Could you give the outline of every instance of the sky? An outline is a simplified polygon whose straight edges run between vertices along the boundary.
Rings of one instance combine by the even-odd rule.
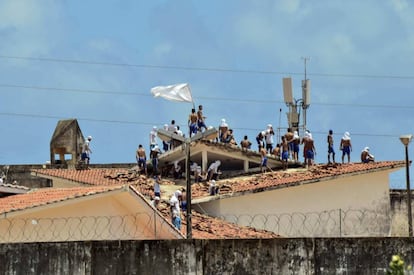
[[[62,0],[24,1],[2,0],[0,6],[0,122],[3,126],[0,147],[0,164],[39,164],[50,160],[50,141],[59,120],[77,118],[84,136],[93,136],[91,163],[135,163],[135,150],[140,143],[149,149],[149,133],[153,126],[161,127],[173,119],[187,132],[187,119],[192,107],[191,103],[173,102],[151,96],[150,89],[155,86],[188,83],[196,106],[203,104],[207,126],[217,126],[224,117],[239,142],[245,134],[251,140],[269,124],[285,133],[287,125],[286,113],[289,109],[284,102],[282,83],[284,77],[292,77],[295,101],[302,98],[301,81],[306,77],[311,80],[310,105],[307,111],[306,128],[312,132],[317,151],[316,163],[327,162],[326,135],[331,128],[334,132],[336,159],[340,161],[339,142],[345,131],[350,132],[353,145],[351,160],[358,163],[362,149],[368,145],[377,160],[404,160],[405,150],[399,139],[400,135],[413,133],[414,87],[414,2],[406,0],[327,1],[271,0],[184,1],[151,0],[66,1]],[[404,169],[391,177],[392,184],[405,186],[405,173]],[[414,155],[414,144],[408,147],[409,156]]]

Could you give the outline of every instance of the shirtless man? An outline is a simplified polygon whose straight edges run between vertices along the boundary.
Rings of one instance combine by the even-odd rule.
[[[335,164],[335,154],[334,147],[333,142],[334,144],[333,135],[333,130],[329,130],[328,137],[327,135],[328,151],[328,164],[330,164],[331,163],[330,158],[331,154],[332,155],[332,159],[334,164]]]
[[[288,128],[287,131],[284,136],[286,140],[289,145],[289,153],[288,153],[290,158],[291,157],[293,156],[294,146],[293,142],[292,142],[294,137],[294,133],[293,133],[291,128]]]
[[[147,174],[146,157],[146,155],[145,150],[141,144],[140,144],[136,152],[136,158],[140,172],[143,169],[145,173],[146,176]]]
[[[248,136],[246,135],[245,135],[243,140],[240,142],[241,146],[241,147],[243,150],[247,150],[251,148],[252,143],[248,140]]]
[[[282,136],[282,141],[280,146],[282,154],[281,152],[283,168],[283,170],[287,170],[288,165],[289,151],[289,145],[285,137],[286,136]]]
[[[203,106],[201,105],[199,105],[197,113],[197,119],[198,117],[197,125],[199,130],[200,130],[201,132],[203,127],[206,131],[207,129],[207,127],[205,123],[205,118],[207,117],[203,116]]]
[[[350,133],[349,132],[345,132],[344,135],[341,140],[340,146],[340,150],[342,150],[342,163],[344,163],[344,159],[345,155],[347,155],[348,161],[349,164],[350,162],[350,152],[352,152],[352,146],[351,142]]]
[[[272,170],[267,164],[267,159],[268,161],[267,154],[267,149],[266,151],[265,147],[259,146],[259,150],[261,157],[261,166],[260,164],[261,171],[262,173],[267,171],[265,170],[269,169],[271,172]]]
[[[374,157],[369,151],[369,147],[365,147],[363,151],[361,153],[361,162],[364,163],[374,162],[375,161]]]
[[[299,158],[298,159],[299,151],[300,138],[297,131],[294,131],[293,137],[289,143],[289,148],[291,148],[293,152],[293,160],[297,162],[298,162]]]
[[[191,137],[192,135],[197,133],[197,122],[198,118],[194,108],[193,108],[190,115],[189,116],[188,122],[189,128],[189,136]]]
[[[277,159],[280,159],[280,144],[276,144],[276,145],[273,150],[272,153]]]
[[[314,159],[315,154],[316,156],[316,150],[314,146],[314,142],[312,136],[313,135],[309,132],[308,131],[306,139],[304,139],[304,153],[306,157],[306,161],[305,163],[307,167],[308,168],[313,165]]]

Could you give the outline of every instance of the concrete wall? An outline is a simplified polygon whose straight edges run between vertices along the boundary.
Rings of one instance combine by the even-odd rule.
[[[31,169],[38,169],[42,168],[42,165],[0,165],[0,172],[6,173],[7,178],[5,183],[11,184],[15,181],[17,185],[24,186],[31,188],[36,188],[51,187],[53,183],[52,184],[52,180],[44,178],[36,177],[31,175]]]
[[[277,219],[268,219],[263,227],[263,221],[257,216],[262,215],[300,213],[318,213],[338,209],[359,209],[368,210],[377,213],[377,217],[384,217],[384,226],[380,228],[375,225],[377,229],[375,235],[387,235],[390,229],[389,224],[390,202],[388,176],[387,170],[374,173],[356,175],[348,177],[340,177],[313,183],[300,185],[263,192],[252,193],[246,192],[239,196],[234,195],[228,198],[224,198],[194,205],[194,209],[202,213],[207,213],[212,216],[220,217],[243,226],[250,226],[275,232],[284,236],[296,237],[339,236],[338,226],[339,220],[333,222],[331,227],[325,227],[323,232],[311,232],[311,236],[305,232],[299,232],[299,235],[292,235],[288,232],[280,231],[280,228],[289,228],[291,224],[280,225],[281,221]],[[342,229],[341,235],[360,236],[373,236],[372,228],[351,227]],[[307,215],[307,223],[315,226],[321,222],[319,215]],[[347,216],[349,222],[352,216]],[[257,224],[251,222],[257,219]],[[357,222],[359,217],[355,217]]]
[[[96,240],[178,239],[183,237],[171,224],[142,198],[129,190],[119,190],[91,196],[86,196],[74,199],[57,202],[52,205],[47,204],[30,209],[3,214],[0,220],[0,243],[45,242],[54,242]]]
[[[414,240],[407,238],[388,238],[304,239],[291,239],[233,240],[172,240],[77,242],[0,244],[0,274],[157,274],[367,274],[385,274],[392,255],[399,253],[404,259],[407,264],[412,264],[414,260]]]

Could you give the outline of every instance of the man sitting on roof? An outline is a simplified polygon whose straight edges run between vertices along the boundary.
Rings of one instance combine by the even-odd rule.
[[[365,163],[374,162],[374,157],[369,151],[369,147],[365,147],[363,151],[361,153],[361,162]]]

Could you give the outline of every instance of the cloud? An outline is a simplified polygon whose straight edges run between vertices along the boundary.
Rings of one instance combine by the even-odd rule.
[[[22,56],[29,56],[45,54],[61,39],[62,30],[60,22],[62,13],[58,2],[54,1],[44,1],[40,2],[28,1],[17,1],[9,0],[0,2],[0,32],[3,36],[2,40],[8,42],[0,44],[0,51],[4,54],[14,54]]]

